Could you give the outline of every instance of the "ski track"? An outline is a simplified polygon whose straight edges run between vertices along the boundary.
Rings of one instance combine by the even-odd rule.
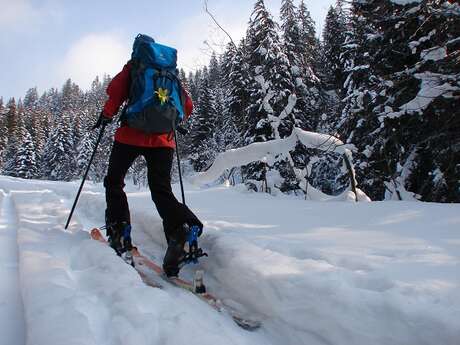
[[[15,184],[7,179],[7,185],[12,187],[12,201],[17,206],[19,255],[21,264],[19,270],[27,327],[27,344],[34,345],[65,344],[80,345],[175,344],[250,344],[271,343],[260,332],[249,334],[236,326],[230,318],[217,312],[188,292],[171,286],[164,289],[150,288],[143,283],[136,271],[121,261],[109,247],[89,239],[89,234],[83,230],[90,230],[89,225],[100,225],[105,207],[103,195],[99,192],[85,192],[79,204],[80,210],[86,209],[85,204],[89,203],[88,214],[77,212],[67,232],[63,229],[72,201],[71,188],[54,191],[45,187],[46,183],[29,184],[28,188],[19,183]],[[155,250],[162,251],[159,245]]]
[[[161,265],[166,249],[166,242],[161,219],[154,208],[152,203],[152,208],[150,212],[142,211],[145,206],[145,192],[140,193],[130,193],[129,197],[130,203],[131,217],[133,230],[132,233],[133,242],[143,254]],[[205,269],[205,283],[209,291],[224,300],[229,305],[249,316],[258,315],[257,310],[250,301],[243,304],[238,301],[238,294],[227,287],[215,277],[213,268],[209,266],[205,266],[203,262],[209,259],[203,258],[198,264],[185,266],[181,271],[181,278],[191,281],[196,270]],[[81,203],[76,214],[79,223],[87,225],[83,228],[87,231],[93,227],[103,223],[103,219],[101,219],[101,210],[105,209],[105,204],[104,197],[101,193],[89,192],[83,192],[81,198]],[[152,278],[161,284],[163,280]],[[166,283],[165,290],[171,289]]]
[[[25,334],[26,327],[24,317],[24,309],[21,294],[18,270],[18,257],[17,228],[16,211],[10,195],[1,190],[0,191],[1,212],[0,219],[0,319],[0,324],[2,328],[0,339],[0,343],[4,344],[25,345]]]

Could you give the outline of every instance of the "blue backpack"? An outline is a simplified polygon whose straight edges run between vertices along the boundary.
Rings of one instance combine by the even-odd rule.
[[[177,75],[177,50],[173,48],[156,43],[152,37],[140,34],[135,38],[131,60],[131,84],[128,103],[121,118],[122,122],[133,128],[139,129],[146,133],[170,133],[184,117],[182,87]]]

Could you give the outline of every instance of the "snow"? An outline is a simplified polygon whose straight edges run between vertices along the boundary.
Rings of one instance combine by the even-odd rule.
[[[405,5],[415,3],[421,3],[422,0],[389,0],[392,2],[399,5]]]
[[[291,66],[291,73],[293,76],[297,76],[300,75],[301,71],[299,67],[297,66]]]
[[[421,45],[421,44],[431,40],[431,37],[435,35],[436,33],[436,29],[431,30],[428,35],[422,37],[416,41],[413,41],[409,42],[409,47],[412,51],[413,54],[415,54],[418,46]]]
[[[420,114],[438,97],[442,96],[447,97],[452,94],[452,92],[460,90],[460,88],[456,87],[445,81],[448,76],[430,72],[426,72],[422,73],[418,73],[414,74],[415,78],[421,80],[421,84],[420,89],[416,97],[407,103],[399,107],[400,111],[387,113],[379,117],[379,121],[383,122],[385,118],[397,118],[407,113],[411,114],[415,113]]]
[[[435,47],[421,52],[421,56],[424,61],[432,60],[433,61],[438,61],[443,59],[447,57],[447,49],[444,47]]]
[[[0,311],[1,339],[4,344],[25,344],[25,326],[23,313],[24,313],[21,299],[18,269],[18,258],[16,225],[14,206],[9,196],[1,191],[0,194],[0,203],[2,206],[0,222]]]
[[[421,197],[421,196],[407,190],[405,186],[406,186],[406,181],[409,177],[415,164],[415,160],[417,156],[417,150],[418,149],[414,148],[405,161],[403,166],[398,163],[397,167],[397,171],[400,175],[395,178],[390,182],[385,182],[386,191],[385,194],[385,200],[395,200],[414,201],[418,201]]]
[[[205,269],[208,289],[217,293],[228,302],[264,319],[262,329],[252,333],[239,329],[227,316],[219,314],[187,292],[169,286],[163,290],[146,287],[132,268],[121,261],[108,247],[89,239],[88,230],[103,223],[105,203],[103,185],[87,183],[68,232],[63,229],[78,184],[28,180],[0,177],[2,207],[0,233],[0,268],[2,283],[0,287],[0,330],[4,344],[56,345],[69,344],[150,344],[236,344],[339,345],[436,344],[457,345],[460,338],[460,256],[460,205],[415,202],[314,202],[286,196],[274,197],[267,194],[244,192],[236,188],[221,186],[206,189],[186,184],[187,199],[206,227],[199,244],[210,254],[196,267]],[[153,206],[147,190],[128,185],[127,190],[133,218],[133,239],[143,252],[161,261],[165,246],[160,219]],[[189,277],[195,267],[185,267],[182,275]],[[174,185],[175,194],[180,196],[180,188]]]
[[[294,108],[296,104],[297,100],[297,96],[295,94],[291,94],[288,98],[288,103],[279,116],[279,121],[289,116]]]
[[[402,177],[397,177],[394,181],[390,182],[385,182],[386,191],[385,194],[385,200],[392,200],[399,201],[397,200],[412,201],[417,201],[421,197],[407,190],[404,185]]]
[[[305,131],[295,127],[291,136],[285,139],[279,139],[261,143],[254,143],[241,148],[229,150],[218,155],[209,169],[205,172],[200,173],[191,178],[191,182],[197,184],[205,184],[210,183],[218,179],[227,169],[248,164],[254,162],[263,160],[272,165],[275,161],[277,155],[282,154],[287,154],[294,149],[297,142],[300,142],[308,148],[312,148],[344,154],[348,150],[354,150],[354,145],[345,145],[338,139],[329,135]]]

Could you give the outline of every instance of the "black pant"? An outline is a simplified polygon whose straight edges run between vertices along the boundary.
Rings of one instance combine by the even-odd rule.
[[[171,148],[148,148],[129,145],[115,142],[110,157],[107,175],[104,180],[104,185],[106,189],[106,200],[107,204],[106,215],[106,224],[118,222],[126,222],[130,223],[130,215],[128,203],[126,195],[123,189],[125,185],[124,180],[126,173],[137,157],[141,154],[146,159],[148,172],[148,182],[152,199],[155,204],[159,214],[163,221],[164,230],[168,243],[170,238],[177,238],[178,232],[183,224],[196,225],[202,227],[202,224],[189,208],[178,201],[173,194],[171,187],[171,172],[174,150]]]

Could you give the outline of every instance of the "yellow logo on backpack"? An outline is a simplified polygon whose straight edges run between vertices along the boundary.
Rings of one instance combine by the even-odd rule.
[[[167,89],[159,88],[155,93],[157,96],[159,100],[161,105],[163,105],[169,101],[169,94],[168,96],[169,90]]]

